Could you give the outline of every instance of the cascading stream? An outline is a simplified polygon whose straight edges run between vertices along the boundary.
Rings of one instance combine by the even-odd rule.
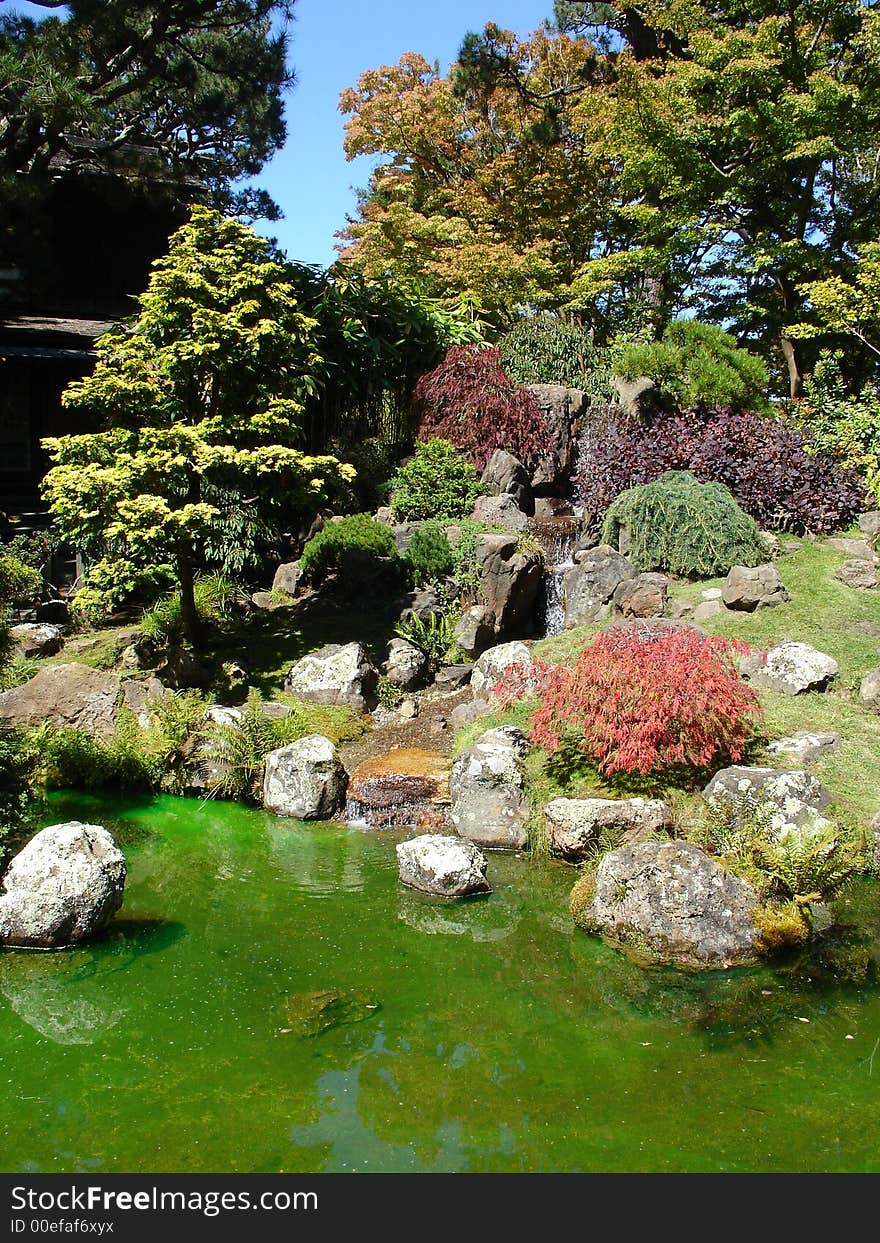
[[[552,637],[562,632],[565,621],[565,574],[574,565],[573,550],[579,534],[579,522],[573,517],[546,519],[533,519],[530,530],[544,550],[547,569],[544,582],[542,602],[539,608],[539,630],[542,637]]]

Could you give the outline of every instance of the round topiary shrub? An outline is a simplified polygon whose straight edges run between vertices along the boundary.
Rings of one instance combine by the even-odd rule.
[[[618,497],[607,511],[603,528],[603,541],[618,547],[621,528],[627,528],[629,537],[628,557],[639,570],[659,569],[686,576],[710,577],[727,573],[733,565],[755,566],[766,560],[766,549],[757,525],[738,504],[727,487],[718,483],[702,484],[688,471],[667,471],[653,482],[628,489]]]
[[[452,573],[455,563],[454,553],[441,522],[432,521],[418,527],[414,530],[403,559],[407,566],[413,584],[418,587],[439,582]]]
[[[448,440],[435,437],[416,446],[414,456],[397,470],[390,483],[390,503],[395,516],[401,521],[435,519],[455,522],[470,516],[476,499],[484,490],[474,469]]]
[[[398,560],[394,535],[388,527],[372,518],[369,514],[362,513],[348,516],[328,523],[305,544],[300,560],[302,571],[313,583],[321,582],[329,572],[339,571],[346,553],[353,550],[369,555],[394,561]]]

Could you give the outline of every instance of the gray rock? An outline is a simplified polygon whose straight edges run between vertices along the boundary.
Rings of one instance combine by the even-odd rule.
[[[635,578],[637,573],[631,562],[607,545],[600,545],[597,549],[590,550],[582,560],[566,573],[564,586],[565,604],[565,623],[567,627],[583,625],[606,618],[610,612],[610,603],[620,585]]]
[[[256,609],[268,612],[274,612],[288,610],[294,607],[293,597],[288,595],[280,595],[273,591],[258,591],[251,594],[251,602]]]
[[[564,517],[574,517],[574,511],[570,502],[564,498],[552,496],[535,497],[534,506],[534,517],[539,520],[545,520]]]
[[[530,517],[521,509],[511,494],[477,496],[471,518],[476,521],[518,532],[523,532],[529,528]]]
[[[404,884],[427,893],[448,897],[460,897],[491,892],[491,886],[486,878],[487,861],[483,853],[472,842],[449,836],[428,834],[397,844],[396,849],[400,879]]]
[[[455,628],[454,637],[459,648],[470,659],[476,659],[495,642],[495,621],[494,614],[482,605],[475,605],[465,610]]]
[[[511,496],[521,511],[529,512],[533,507],[530,473],[522,462],[511,454],[502,449],[496,449],[488,461],[480,480],[492,496],[507,494]]]
[[[495,617],[496,637],[503,637],[506,633],[528,631],[544,572],[542,557],[535,551],[520,552],[516,534],[490,534],[482,535],[478,540],[475,555],[478,577],[478,589],[480,600]]]
[[[292,597],[296,596],[302,582],[303,574],[299,561],[280,563],[275,573],[272,585],[272,591]]]
[[[0,945],[38,948],[60,948],[78,944],[95,936],[104,930],[122,903],[126,871],[125,860],[110,834],[102,827],[74,821],[49,827],[37,834],[12,860],[3,878],[0,899]]]
[[[398,599],[396,603],[397,616],[404,621],[416,617],[422,621],[428,621],[431,616],[442,616],[448,606],[436,589],[431,588],[422,590],[409,592]]]
[[[769,754],[784,756],[795,764],[805,764],[815,762],[838,747],[841,741],[841,735],[837,733],[821,733],[799,732],[789,737],[786,737],[770,742],[767,748]]]
[[[832,797],[817,778],[803,770],[784,770],[739,766],[733,766],[716,773],[702,793],[707,802],[744,808],[749,804],[759,804],[776,810],[770,816],[768,827],[775,835],[793,828],[811,828],[815,826],[820,813],[828,807]]]
[[[759,533],[763,542],[766,554],[772,561],[780,556],[782,552],[782,547],[781,542],[776,533],[768,530],[761,530]]]
[[[487,715],[493,710],[493,706],[489,701],[481,699],[475,699],[457,705],[451,712],[449,716],[449,722],[453,729],[458,730],[470,725]]]
[[[631,380],[615,377],[612,381],[620,404],[627,415],[644,420],[656,413],[660,406],[660,392],[653,378],[643,376]]]
[[[227,726],[231,728],[237,728],[241,723],[243,712],[241,708],[221,705],[213,705],[205,711],[205,719],[213,724]]]
[[[675,598],[667,602],[666,611],[666,615],[673,620],[683,620],[695,616],[695,609],[693,604],[682,598]]]
[[[286,719],[293,711],[292,706],[276,701],[265,701],[260,704],[260,709],[263,714],[273,720]]]
[[[24,623],[10,627],[9,633],[20,653],[26,658],[47,657],[55,654],[61,650],[63,640],[59,627],[47,623]]]
[[[212,682],[212,673],[210,668],[200,655],[188,646],[173,645],[167,648],[165,662],[160,671],[163,680],[174,689],[207,688]]]
[[[741,675],[757,687],[791,696],[810,691],[824,691],[840,672],[839,666],[833,658],[804,643],[788,641],[773,648],[764,656],[758,652],[741,658],[739,664]]]
[[[122,683],[122,698],[120,707],[133,712],[141,729],[149,729],[153,722],[151,707],[174,693],[155,677],[150,677],[143,680],[129,679]]]
[[[843,554],[847,557],[853,559],[873,561],[874,554],[872,548],[866,540],[859,540],[847,537],[834,537],[823,540],[821,546]]]
[[[867,672],[861,680],[859,692],[861,703],[870,710],[876,712],[880,712],[880,668]]]
[[[460,663],[440,667],[436,675],[435,680],[437,687],[447,691],[458,690],[470,682],[474,666],[470,663]]]
[[[579,799],[559,798],[548,803],[544,810],[547,841],[552,852],[574,862],[585,858],[603,831],[619,835],[624,845],[645,839],[672,821],[667,803],[661,800],[636,797],[620,800],[596,798]]]
[[[559,485],[570,478],[574,468],[578,443],[588,409],[589,399],[583,391],[555,384],[536,384],[526,386],[535,397],[546,421],[552,451],[536,464],[532,477],[533,486],[538,487]]]
[[[346,645],[330,644],[303,658],[292,667],[285,682],[285,690],[303,699],[327,705],[346,705],[360,712],[374,704],[378,673],[362,644],[355,642]]]
[[[731,966],[754,959],[758,933],[751,916],[759,900],[751,884],[731,874],[698,847],[683,841],[639,843],[606,853],[597,870],[594,896],[579,921],[584,927],[625,945],[630,945],[660,961],[683,967],[708,969]]]
[[[47,665],[26,683],[0,694],[0,722],[24,728],[36,726],[43,723],[80,729],[104,741],[111,741],[115,735],[121,681],[116,675],[76,663]]]
[[[709,602],[710,601],[722,601],[723,593],[722,589],[718,588],[709,588],[701,591],[701,600]]]
[[[470,685],[475,696],[490,697],[493,688],[503,677],[507,669],[517,665],[531,668],[532,663],[529,648],[520,640],[494,646],[483,652],[473,668]]]
[[[644,618],[662,616],[665,610],[669,581],[666,575],[658,573],[640,573],[635,578],[620,583],[614,593],[613,599],[616,607],[624,617]]]
[[[528,843],[527,823],[529,811],[525,793],[524,759],[529,749],[528,739],[512,725],[486,731],[472,747],[454,760],[450,784],[452,800],[451,819],[459,835],[487,848],[506,849],[523,849]]]
[[[396,638],[389,641],[387,657],[383,667],[386,676],[391,683],[403,690],[410,690],[417,686],[427,670],[428,660],[424,653],[405,639]]]
[[[872,561],[861,559],[847,559],[835,572],[834,577],[848,587],[859,590],[875,589],[878,585],[877,569]]]
[[[789,601],[791,597],[784,585],[776,565],[769,563],[758,567],[733,566],[727,576],[721,597],[725,606],[730,609],[751,612],[761,608],[773,607]]]
[[[875,510],[860,514],[858,520],[860,529],[867,540],[874,540],[880,533],[880,510]]]
[[[329,739],[317,734],[307,736],[269,753],[266,757],[263,790],[263,806],[277,815],[303,820],[330,819],[344,806],[348,777],[338,757],[335,746]]]
[[[699,603],[693,611],[693,621],[699,625],[713,617],[721,614],[725,611],[724,606],[719,599],[713,599],[711,600],[704,600]]]

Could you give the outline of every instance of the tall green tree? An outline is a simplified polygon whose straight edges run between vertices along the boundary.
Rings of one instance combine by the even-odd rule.
[[[158,565],[171,565],[180,589],[184,632],[195,640],[199,626],[193,588],[196,570],[207,561],[206,548],[221,544],[231,508],[247,504],[265,516],[318,507],[355,473],[332,456],[307,454],[299,447],[304,403],[318,385],[325,366],[316,346],[316,321],[303,314],[285,266],[277,260],[269,243],[241,223],[206,207],[195,207],[189,222],[172,237],[168,255],[157,261],[134,323],[113,329],[98,341],[98,362],[92,375],[68,387],[62,400],[70,408],[99,412],[107,430],[46,441],[54,462],[43,486],[62,537],[88,554],[92,583],[132,585]]]
[[[284,141],[283,96],[294,80],[286,64],[286,25],[295,0],[68,0],[34,0],[48,15],[38,22],[14,12],[0,14],[0,190],[6,195],[39,186],[46,178],[99,169],[164,183],[205,186],[223,206],[243,209],[244,201],[232,202],[232,186],[239,178],[257,173]],[[263,214],[272,207],[265,195],[250,204]]]

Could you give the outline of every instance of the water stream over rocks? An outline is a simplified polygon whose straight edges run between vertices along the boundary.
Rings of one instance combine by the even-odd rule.
[[[538,608],[538,630],[540,637],[552,637],[561,633],[565,624],[565,574],[574,564],[572,553],[578,538],[580,525],[576,517],[559,517],[547,519],[533,519],[529,529],[544,550],[547,569]]]

